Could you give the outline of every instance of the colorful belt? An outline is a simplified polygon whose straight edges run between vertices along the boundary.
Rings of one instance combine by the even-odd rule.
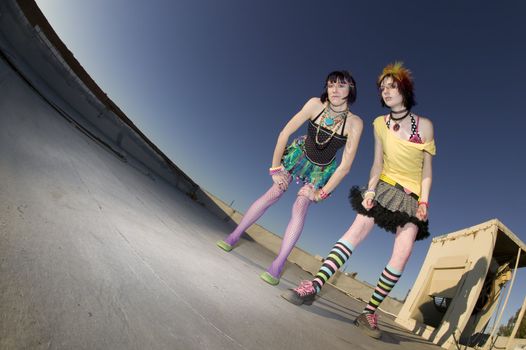
[[[392,179],[383,174],[381,174],[379,179],[384,182],[398,189],[403,191],[407,194],[414,198],[414,199],[418,201],[419,200],[419,196],[410,190],[401,185]]]

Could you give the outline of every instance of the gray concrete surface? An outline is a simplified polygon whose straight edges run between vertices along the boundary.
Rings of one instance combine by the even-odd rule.
[[[381,326],[387,331],[382,341],[376,341],[361,334],[350,322],[364,305],[333,289],[326,290],[321,300],[310,307],[296,307],[279,298],[283,290],[296,284],[307,273],[290,264],[279,287],[272,287],[261,281],[258,275],[273,258],[273,253],[246,239],[232,254],[216,249],[214,242],[227,234],[231,227],[184,194],[158,178],[143,173],[106,150],[61,117],[4,64],[0,65],[0,199],[0,349],[324,349],[424,349],[437,347],[399,329],[388,316],[381,317]]]
[[[0,349],[365,349],[439,349],[425,341],[398,328],[390,316],[381,314],[380,325],[386,331],[381,341],[370,339],[350,324],[363,307],[362,303],[331,287],[326,288],[314,306],[296,307],[283,300],[279,294],[309,275],[295,265],[288,264],[280,285],[274,288],[260,280],[259,275],[275,254],[247,238],[230,254],[215,247],[215,241],[228,234],[233,225],[218,217],[218,210],[186,175],[177,172],[151,144],[93,95],[61,56],[66,52],[49,46],[50,33],[41,17],[38,27],[26,20],[18,5],[33,6],[31,1],[4,0],[0,4],[0,198]]]

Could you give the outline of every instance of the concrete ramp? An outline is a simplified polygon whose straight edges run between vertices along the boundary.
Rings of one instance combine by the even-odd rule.
[[[370,339],[350,324],[364,305],[329,286],[312,307],[296,307],[280,298],[280,293],[309,275],[294,265],[289,264],[279,287],[272,287],[261,281],[257,275],[273,260],[273,254],[250,240],[244,240],[234,252],[226,253],[215,247],[215,241],[224,237],[233,227],[213,212],[218,210],[183,173],[170,176],[174,168],[151,144],[120,119],[94,113],[83,113],[87,99],[79,92],[82,81],[70,80],[71,71],[48,68],[35,62],[48,54],[59,58],[60,52],[44,53],[42,36],[25,16],[24,7],[36,6],[33,2],[9,0],[1,3],[0,116],[0,349],[393,349],[434,349],[438,347],[398,328],[389,315],[381,315],[380,325],[386,332],[381,341]],[[87,89],[97,108],[105,104]],[[65,92],[59,87],[69,82],[71,89]],[[22,55],[29,46],[35,56]]]

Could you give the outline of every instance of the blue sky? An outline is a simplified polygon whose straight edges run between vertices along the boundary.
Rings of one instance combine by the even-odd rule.
[[[380,105],[374,81],[384,65],[395,60],[403,60],[415,76],[417,105],[413,111],[434,121],[437,155],[434,159],[433,187],[430,199],[430,231],[436,236],[471,226],[497,217],[525,242],[526,234],[523,176],[525,171],[522,141],[526,123],[523,111],[526,52],[524,41],[526,3],[518,0],[504,2],[447,0],[418,6],[413,2],[376,1],[368,3],[337,0],[327,3],[309,0],[278,1],[208,0],[179,1],[81,0],[37,0],[38,4],[57,33],[92,77],[142,131],[179,166],[199,184],[243,212],[271,183],[267,174],[278,132],[310,97],[321,95],[325,75],[335,69],[349,69],[357,80],[358,99],[351,109],[365,121],[365,127],[353,168],[328,201],[311,207],[299,246],[314,254],[325,255],[333,244],[349,226],[354,217],[347,200],[348,188],[366,183],[373,156],[372,119],[385,111]],[[346,268],[370,283],[375,283],[391,253],[393,236],[375,228],[367,241],[358,248]],[[286,197],[268,211],[259,223],[280,235],[286,226],[298,186],[292,186]],[[393,292],[394,296],[403,297],[416,278],[430,243],[430,239],[417,243],[403,277]],[[521,305],[526,288],[526,272],[519,271],[507,316]]]

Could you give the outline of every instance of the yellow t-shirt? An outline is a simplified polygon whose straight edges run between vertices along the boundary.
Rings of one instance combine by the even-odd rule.
[[[420,144],[401,139],[397,137],[387,128],[384,116],[380,116],[375,119],[373,123],[374,129],[376,134],[382,142],[383,150],[383,169],[382,173],[419,196],[421,195],[422,172],[424,156],[424,151],[432,155],[436,155],[436,148],[434,140]]]

